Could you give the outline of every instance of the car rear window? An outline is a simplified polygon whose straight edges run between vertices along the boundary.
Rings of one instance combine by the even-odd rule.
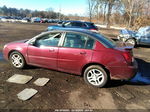
[[[90,27],[96,28],[95,24],[93,23],[87,23],[89,22],[85,23]]]
[[[113,48],[117,46],[116,45],[115,41],[113,41],[113,40],[106,37],[100,34],[96,33],[94,34],[97,39],[98,40],[107,47],[109,48]]]

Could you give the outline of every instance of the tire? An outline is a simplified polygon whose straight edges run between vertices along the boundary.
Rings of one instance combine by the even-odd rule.
[[[16,51],[15,51],[11,53],[9,57],[10,64],[15,68],[20,69],[21,69],[25,68],[26,64],[26,62],[24,58],[21,53],[20,53]]]
[[[132,38],[128,39],[125,41],[126,45],[130,44],[131,45],[134,47],[137,45],[136,40]]]
[[[86,83],[95,87],[99,87],[99,88],[103,87],[107,84],[109,76],[108,78],[108,75],[104,69],[100,66],[96,65],[93,65],[87,68],[86,69],[84,72],[84,79]]]

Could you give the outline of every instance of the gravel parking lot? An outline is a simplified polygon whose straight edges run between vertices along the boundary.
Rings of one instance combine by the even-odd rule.
[[[121,108],[124,112],[134,109],[141,110],[141,112],[149,112],[150,106],[150,85],[147,84],[150,83],[150,46],[140,46],[134,49],[134,56],[135,56],[139,66],[139,71],[140,77],[137,77],[134,83],[127,81],[112,81],[108,84],[106,88],[96,88],[89,86],[85,84],[83,78],[79,76],[50,70],[42,68],[34,67],[29,67],[23,70],[18,70],[11,67],[8,62],[4,61],[2,57],[2,49],[5,44],[12,41],[26,39],[30,38],[38,34],[46,29],[49,24],[31,24],[9,23],[0,23],[0,109],[44,109],[42,110],[49,109],[69,109],[73,108],[82,109],[114,109],[120,111]],[[5,81],[14,74],[21,74],[26,75],[33,76],[33,79],[28,83],[24,85],[14,84]],[[17,94],[25,88],[33,88],[39,91],[34,97],[27,101],[22,101],[17,98]],[[118,34],[119,30],[109,29],[100,29],[101,33],[111,38],[115,39]],[[38,77],[45,77],[50,79],[46,86],[42,87],[36,87],[33,83]],[[130,109],[128,110],[124,110],[125,109]]]

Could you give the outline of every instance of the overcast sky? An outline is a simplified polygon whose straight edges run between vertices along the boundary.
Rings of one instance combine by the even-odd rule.
[[[88,12],[86,12],[87,8],[87,0],[0,0],[0,6],[2,6],[6,5],[8,7],[17,8],[21,9],[20,8],[26,9],[37,10],[45,10],[49,8],[52,8],[54,11],[59,12],[60,8],[62,13],[67,15],[68,14],[75,14],[84,15]]]

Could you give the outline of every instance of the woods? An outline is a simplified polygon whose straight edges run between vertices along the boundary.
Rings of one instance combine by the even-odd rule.
[[[149,20],[150,16],[150,0],[87,0],[88,8],[88,12],[89,20],[91,21],[95,21],[99,23],[106,24],[109,29],[110,25],[118,24],[120,25],[124,25],[129,28],[132,28],[135,24],[142,24],[139,26],[141,26],[146,22]],[[146,24],[148,25],[150,22]],[[94,13],[91,13],[92,12]],[[137,22],[138,20],[138,23]]]
[[[146,26],[150,25],[150,0],[86,0],[87,2],[87,10],[84,12],[88,13],[85,15],[71,14],[65,15],[58,12],[53,11],[53,10],[54,9],[50,8],[45,11],[31,10],[27,9],[23,9],[9,8],[5,6],[1,7],[0,8],[0,16],[9,16],[26,17],[37,17],[53,19],[59,19],[57,18],[64,20],[83,20],[97,23],[106,25],[108,29],[111,25],[116,25],[134,29],[138,29],[139,27]]]
[[[0,8],[0,15],[5,16],[11,16],[26,17],[37,17],[46,18],[57,19],[60,15],[60,13],[54,12],[53,9],[50,8],[45,11],[41,11],[35,10],[35,11],[27,9],[23,9],[9,8],[5,6],[1,7]],[[62,13],[61,15],[62,19],[64,16]]]

